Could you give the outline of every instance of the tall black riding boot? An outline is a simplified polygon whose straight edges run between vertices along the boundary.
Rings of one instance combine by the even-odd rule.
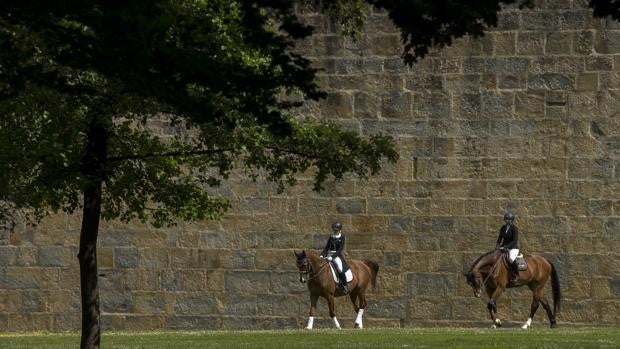
[[[514,284],[518,283],[519,279],[519,272],[517,262],[516,264],[516,261],[511,264],[511,276],[510,283]]]
[[[348,289],[347,285],[346,276],[344,272],[339,274],[340,283],[339,286],[343,294],[347,294],[348,293]]]

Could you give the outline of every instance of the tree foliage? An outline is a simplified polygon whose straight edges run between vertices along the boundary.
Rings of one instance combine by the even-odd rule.
[[[0,75],[0,133],[2,185],[1,198],[20,208],[26,208],[39,217],[51,211],[72,212],[80,207],[80,196],[86,180],[85,166],[89,166],[105,183],[102,216],[108,218],[152,220],[155,224],[171,223],[175,217],[188,220],[218,217],[227,207],[225,198],[211,197],[205,189],[226,179],[235,164],[241,164],[252,174],[263,173],[282,187],[295,182],[295,173],[314,168],[317,190],[330,175],[338,179],[350,171],[364,177],[379,170],[382,157],[394,162],[397,156],[390,138],[377,135],[366,140],[328,124],[316,124],[291,116],[290,109],[300,104],[282,96],[294,94],[309,100],[322,97],[309,61],[291,52],[295,40],[311,34],[311,28],[301,23],[294,14],[293,2],[211,1],[150,1],[65,1],[61,2],[7,1],[1,4],[0,33],[2,71]],[[107,157],[94,164],[85,159],[89,126],[96,122],[108,136]],[[153,133],[155,123],[168,128],[187,131],[162,135]]]

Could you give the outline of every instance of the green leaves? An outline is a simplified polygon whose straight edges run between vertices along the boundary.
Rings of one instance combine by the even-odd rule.
[[[128,220],[137,219],[157,225],[171,224],[178,218],[186,220],[211,219],[221,216],[229,206],[225,198],[210,194],[210,188],[226,180],[236,164],[245,169],[252,179],[263,173],[282,188],[295,183],[296,174],[310,170],[315,172],[317,191],[329,176],[339,179],[349,172],[364,177],[376,172],[383,160],[395,161],[397,157],[391,139],[379,136],[363,139],[353,133],[340,131],[334,125],[319,125],[289,117],[289,109],[297,104],[283,100],[281,96],[294,91],[304,99],[315,99],[322,96],[309,60],[292,52],[296,39],[310,35],[311,29],[298,20],[293,1],[187,1],[142,0],[129,3],[91,0],[56,3],[9,0],[0,4],[0,90],[0,200],[12,209],[32,210],[40,217],[51,212],[73,212],[81,207],[81,196],[87,187],[96,188],[93,180],[103,183],[102,218]],[[362,9],[362,1],[329,8],[349,23],[364,19],[345,9]]]

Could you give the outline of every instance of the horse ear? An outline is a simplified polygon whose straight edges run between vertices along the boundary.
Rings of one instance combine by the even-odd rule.
[[[298,258],[302,255],[296,251],[294,251],[295,256]]]

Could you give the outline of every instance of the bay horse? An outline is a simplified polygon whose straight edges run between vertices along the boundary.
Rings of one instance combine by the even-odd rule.
[[[529,317],[522,328],[526,329],[531,325],[532,319],[540,303],[545,309],[552,329],[556,327],[556,317],[560,308],[561,294],[559,279],[554,265],[547,258],[537,255],[524,255],[528,266],[527,270],[519,271],[519,280],[513,284],[509,282],[510,274],[506,259],[507,252],[500,249],[496,249],[485,254],[476,259],[469,271],[465,274],[468,284],[473,288],[475,297],[480,297],[483,285],[489,298],[487,306],[491,318],[493,322],[492,328],[501,327],[501,322],[497,316],[497,308],[496,301],[506,288],[528,286],[533,294]],[[549,278],[551,279],[553,302],[553,309],[551,308],[547,299],[544,295],[544,289]]]
[[[327,301],[330,315],[336,328],[341,329],[340,325],[335,315],[334,306],[334,298],[346,295],[339,292],[331,271],[328,262],[320,258],[316,252],[303,250],[299,253],[295,251],[296,261],[300,276],[300,282],[307,282],[308,287],[310,294],[310,308],[308,322],[306,329],[312,329],[318,297],[324,297]],[[352,280],[348,283],[349,295],[357,315],[353,326],[363,329],[362,316],[367,304],[365,293],[369,284],[376,285],[376,278],[379,267],[376,262],[368,260],[363,261],[352,259],[346,261],[352,272],[353,276]]]

